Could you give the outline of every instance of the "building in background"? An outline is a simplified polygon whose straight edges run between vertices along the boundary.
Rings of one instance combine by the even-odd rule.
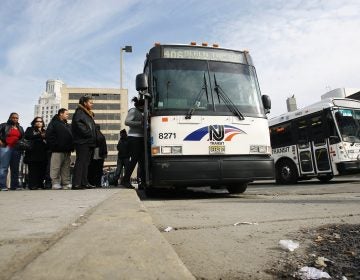
[[[287,98],[286,101],[287,107],[287,111],[290,112],[297,110],[297,106],[296,99],[294,95],[291,95],[293,96]]]
[[[360,100],[360,88],[337,88],[326,93],[321,96],[321,99],[331,98],[332,97],[349,98],[353,99]]]
[[[105,161],[105,166],[116,166],[117,154],[117,148],[116,148],[119,138],[119,134],[120,130],[125,128],[124,124],[128,109],[128,93],[127,89],[109,88],[83,88],[67,87],[65,84],[61,89],[61,107],[68,109],[70,114],[69,120],[71,121],[72,116],[79,103],[79,98],[84,95],[91,95],[94,99],[94,104],[93,111],[95,115],[94,119],[96,124],[99,124],[102,132],[105,136],[107,141],[108,155],[107,159]]]
[[[64,85],[64,82],[60,80],[46,80],[46,89],[39,98],[37,106],[35,104],[34,117],[39,116],[43,118],[46,125],[49,123],[52,118],[57,112],[60,107],[61,99],[61,89]]]

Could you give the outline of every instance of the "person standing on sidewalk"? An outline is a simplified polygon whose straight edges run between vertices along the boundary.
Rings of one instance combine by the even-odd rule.
[[[33,121],[31,122],[31,126],[26,129],[24,138],[31,141],[31,149],[25,151],[24,161],[28,166],[28,188],[32,190],[40,188],[44,188],[44,184],[46,173],[48,148],[46,140],[45,129],[45,125],[41,117],[35,117]]]
[[[125,129],[120,130],[120,138],[117,145],[118,154],[116,171],[114,176],[115,186],[117,186],[119,178],[123,179],[123,170],[125,170],[129,162],[129,157],[130,157],[129,153],[128,144],[128,137],[127,133]]]
[[[0,190],[4,191],[8,190],[6,184],[9,166],[10,168],[11,174],[10,189],[13,190],[19,189],[19,167],[21,155],[21,151],[19,151],[14,148],[17,142],[24,136],[24,132],[23,128],[19,125],[19,116],[16,112],[11,113],[7,122],[0,124]]]
[[[79,99],[79,104],[73,116],[71,124],[75,147],[76,154],[76,158],[73,177],[72,189],[78,190],[76,189],[92,188],[88,182],[88,168],[94,152],[94,148],[96,147],[96,129],[94,119],[94,114],[92,111],[93,104],[93,100],[91,96],[85,95]]]
[[[70,170],[71,158],[70,160],[71,153],[74,149],[72,132],[71,127],[67,122],[69,115],[68,110],[64,108],[58,110],[58,114],[54,116],[50,122],[47,129],[46,134],[48,144],[51,151],[50,170],[50,175],[52,183],[52,189],[71,189],[71,177]]]
[[[145,156],[144,141],[144,122],[143,117],[144,103],[144,99],[139,100],[136,96],[132,100],[134,103],[135,108],[130,109],[127,116],[125,121],[125,125],[129,126],[128,139],[128,145],[130,157],[130,161],[125,170],[125,174],[121,183],[121,185],[127,188],[134,188],[130,182],[130,178],[133,171],[137,163],[138,163],[140,170],[141,184],[137,187],[142,190],[145,179],[145,175],[144,160]]]

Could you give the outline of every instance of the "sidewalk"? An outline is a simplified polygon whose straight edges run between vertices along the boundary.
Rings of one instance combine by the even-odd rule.
[[[153,224],[151,218],[142,204],[134,190],[118,189],[108,198],[93,208],[89,210],[74,223],[56,232],[48,243],[48,247],[38,250],[36,257],[23,258],[29,260],[28,264],[19,271],[14,271],[9,279],[195,279],[181,261],[173,249]],[[59,191],[71,193],[76,191]],[[79,195],[85,191],[77,191]],[[30,196],[33,192],[27,192]]]

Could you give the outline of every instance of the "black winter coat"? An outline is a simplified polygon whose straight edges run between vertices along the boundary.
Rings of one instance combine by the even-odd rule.
[[[1,123],[0,126],[0,140],[3,142],[1,143],[6,143],[6,138],[12,126],[9,122],[5,122],[7,123]],[[24,131],[22,127],[23,126],[17,125],[18,128],[21,134],[21,138],[25,137],[24,136]]]
[[[98,130],[96,131],[97,135],[97,142],[96,147],[100,148],[99,149],[99,156],[102,158],[106,158],[108,153],[107,149],[107,145],[105,136],[102,134],[100,130]]]
[[[76,110],[73,116],[72,120],[72,124],[71,124],[74,143],[77,144],[83,145],[84,144],[88,145],[91,147],[96,147],[96,130],[95,123],[92,117],[83,108],[79,106]]]
[[[46,136],[47,142],[49,147],[52,152],[58,152],[62,153],[69,152],[73,151],[74,147],[73,142],[73,138],[72,134],[71,127],[67,122],[60,119],[58,115],[55,115],[52,119],[49,124],[46,132]]]
[[[47,161],[47,153],[48,149],[46,141],[41,135],[41,132],[33,127],[28,127],[25,132],[25,134],[24,138],[31,141],[32,145],[32,146],[31,150],[27,150],[25,153],[25,157],[24,159],[25,163],[38,162]]]

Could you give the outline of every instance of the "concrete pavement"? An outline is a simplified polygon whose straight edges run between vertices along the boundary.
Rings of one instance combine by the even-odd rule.
[[[99,189],[97,190],[65,191],[29,191],[0,193],[0,279],[195,279],[184,265],[173,249],[154,225],[152,220],[134,190],[122,189]]]

